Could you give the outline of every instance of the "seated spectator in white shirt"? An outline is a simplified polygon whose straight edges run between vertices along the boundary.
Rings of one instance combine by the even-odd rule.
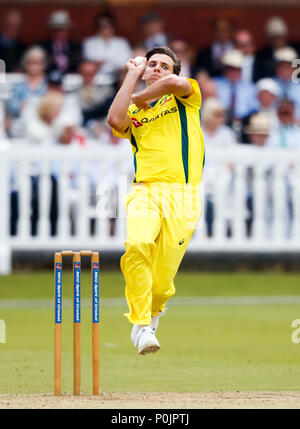
[[[258,76],[257,71],[257,66],[255,56],[255,45],[253,35],[251,32],[245,29],[240,29],[235,32],[234,37],[235,48],[239,50],[243,53],[244,57],[243,58],[243,62],[241,74],[241,78],[246,81],[251,82],[256,81]]]
[[[240,139],[238,133],[241,128],[240,124],[242,119],[250,114],[257,109],[257,102],[255,85],[251,82],[243,81],[241,78],[241,72],[243,64],[243,54],[237,50],[233,50],[225,53],[222,61],[224,67],[223,76],[214,79],[217,87],[217,95],[227,111],[227,124],[234,127],[237,133],[238,139]]]
[[[78,100],[74,94],[64,93],[62,86],[62,74],[58,71],[53,71],[48,74],[47,91],[45,95],[52,94],[50,93],[58,94],[62,101],[62,114],[69,113],[78,126],[82,124],[82,115]],[[33,130],[33,125],[38,116],[39,102],[43,100],[43,98],[36,98],[31,99],[26,105],[26,106],[22,111],[21,117],[14,121],[13,125],[11,128],[11,133],[13,137],[20,138],[27,136],[29,127]]]
[[[107,74],[114,78],[120,69],[122,69],[127,61],[132,55],[131,47],[126,39],[115,35],[116,29],[116,24],[112,15],[106,14],[102,14],[96,18],[96,33],[95,35],[84,40],[83,45],[83,58],[97,63],[99,68],[99,73]]]
[[[224,124],[226,115],[224,107],[218,99],[214,98],[208,98],[203,104],[201,111],[201,120],[204,139],[207,148],[214,147],[220,147],[231,148],[237,143],[234,132],[229,127]],[[205,201],[205,219],[208,237],[213,236],[214,208],[214,198],[216,177],[219,173],[220,164],[215,162],[211,162],[208,155],[206,159],[203,181],[206,196]],[[225,215],[227,236],[230,236],[232,231],[232,193],[234,181],[234,175],[231,164],[226,167],[228,167],[222,179],[226,190],[226,200],[223,208]]]
[[[175,38],[170,43],[170,47],[179,59],[180,59],[181,63],[181,67],[180,76],[185,76],[183,77],[191,78],[192,76],[192,70],[193,52],[191,48],[184,40]]]
[[[295,115],[295,108],[293,102],[287,99],[283,99],[279,104],[277,111],[279,123],[279,127],[275,131],[271,132],[268,140],[268,146],[275,148],[295,148],[300,149],[300,127],[296,120]]]
[[[276,50],[281,49],[285,47],[291,47],[295,49],[300,56],[300,44],[293,42],[288,39],[289,34],[289,29],[285,21],[279,16],[273,16],[267,20],[265,28],[265,33],[268,39],[268,44],[257,52],[256,58],[257,64],[258,79],[266,77],[274,77],[276,64],[274,54]]]
[[[292,64],[295,59],[297,59],[297,53],[293,48],[288,47],[277,50],[274,55],[276,61],[276,65],[275,80],[279,86],[280,90],[279,98],[287,98],[294,102],[295,108],[295,113],[296,119],[300,120],[300,86],[298,81],[294,81],[293,76],[295,69]]]
[[[164,31],[164,22],[158,14],[154,13],[149,13],[141,16],[140,22],[145,39],[144,40],[144,46],[147,51],[159,46],[168,46],[168,38]]]

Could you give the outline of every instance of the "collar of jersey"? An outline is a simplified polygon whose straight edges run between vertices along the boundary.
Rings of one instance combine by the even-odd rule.
[[[157,103],[160,99],[161,97],[155,101],[151,103],[150,104],[153,109]]]

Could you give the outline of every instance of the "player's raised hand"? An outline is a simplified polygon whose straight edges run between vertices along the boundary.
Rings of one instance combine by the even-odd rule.
[[[136,59],[132,58],[127,61],[126,66],[126,67],[129,72],[133,72],[139,74],[137,75],[141,75],[144,71],[146,67],[147,63],[147,59],[142,57],[137,57]],[[140,58],[144,58],[143,59],[139,61]]]

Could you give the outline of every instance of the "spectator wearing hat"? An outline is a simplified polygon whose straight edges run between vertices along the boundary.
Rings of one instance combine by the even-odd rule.
[[[7,103],[7,113],[9,118],[15,119],[19,117],[29,101],[33,98],[41,98],[45,93],[47,89],[45,70],[46,68],[46,55],[44,50],[38,46],[33,46],[26,51],[21,62],[22,69],[25,73],[25,77],[24,81],[18,82],[12,87],[12,93],[10,98]]]
[[[225,53],[222,60],[223,66],[223,76],[214,79],[217,87],[217,96],[224,106],[227,112],[227,124],[234,127],[237,134],[237,138],[240,139],[240,128],[241,120],[257,109],[257,103],[255,86],[253,83],[242,80],[241,74],[243,63],[243,54],[238,50],[232,50]]]
[[[67,73],[72,73],[76,71],[81,55],[81,43],[70,40],[70,31],[72,27],[72,23],[68,12],[63,10],[58,10],[50,14],[48,21],[48,26],[50,33],[50,39],[41,42],[40,44],[47,53],[48,57],[48,71],[56,70],[64,74]]]
[[[84,40],[83,45],[83,56],[85,60],[91,61],[97,63],[99,72],[110,76],[115,80],[119,70],[123,69],[124,65],[132,55],[132,51],[128,41],[124,38],[116,36],[116,23],[112,15],[105,13],[107,14],[102,14],[96,17],[96,31],[95,35]]]
[[[246,131],[249,136],[249,140],[251,145],[259,147],[263,149],[267,144],[270,132],[270,122],[268,116],[264,113],[256,113],[251,116],[249,125],[247,126]],[[253,223],[255,215],[254,205],[255,199],[254,191],[255,169],[253,165],[249,164],[246,173],[246,184],[247,188],[246,201],[246,234],[249,238],[252,234],[253,228]],[[271,231],[272,213],[272,166],[267,158],[264,164],[264,170],[263,175],[265,183],[264,217],[265,231],[265,235],[266,237],[270,236]]]
[[[275,80],[270,78],[265,78],[260,80],[256,84],[258,107],[256,113],[264,113],[268,117],[270,126],[270,131],[274,131],[278,130],[279,124],[277,113],[277,104],[280,91],[279,87]],[[248,133],[245,132],[245,128],[248,127],[251,115],[242,119],[243,127],[242,143],[250,143]]]
[[[20,66],[20,59],[25,51],[26,46],[20,39],[20,32],[22,27],[23,21],[22,16],[20,12],[16,10],[10,10],[3,16],[2,27],[2,32],[0,35],[0,59],[4,61],[6,68],[6,72],[14,72],[18,70]]]
[[[207,71],[210,76],[214,77],[222,75],[223,68],[222,59],[226,52],[232,50],[234,46],[232,38],[232,24],[227,20],[223,18],[218,18],[211,23],[212,39],[212,43],[208,46],[198,51],[195,63],[194,74],[201,70]]]
[[[164,31],[164,23],[162,19],[158,14],[152,12],[146,14],[141,17],[140,22],[145,39],[144,40],[144,46],[147,52],[148,51],[156,47],[163,46],[168,46],[168,37]]]
[[[253,35],[251,32],[245,29],[240,29],[235,32],[234,37],[234,44],[236,49],[240,50],[243,54],[243,62],[241,74],[241,78],[246,81],[251,82],[256,82],[258,74],[257,65],[256,55],[255,51],[256,51]]]
[[[259,50],[256,57],[257,65],[257,80],[266,77],[274,77],[276,63],[274,55],[275,51],[279,49],[287,47],[291,47],[295,49],[298,55],[300,54],[300,44],[288,40],[288,27],[285,21],[281,17],[277,16],[273,16],[266,21],[265,33],[269,41],[268,45]]]
[[[229,127],[225,125],[226,113],[223,105],[217,98],[209,98],[204,101],[201,111],[201,120],[204,139],[207,148],[222,147],[230,149],[237,143],[235,135],[233,131]],[[211,162],[208,156],[205,166],[204,184],[206,196],[205,213],[205,220],[207,231],[207,236],[209,237],[213,236],[214,206],[215,179],[218,172],[218,163]],[[233,175],[231,166],[228,166],[227,170],[224,176],[226,195],[226,201],[223,209],[225,213],[227,233],[228,237],[230,235],[232,214],[231,210],[232,206],[232,197]]]
[[[277,50],[274,54],[275,59],[276,63],[275,75],[275,79],[280,89],[279,99],[288,98],[294,103],[295,107],[295,115],[298,120],[300,120],[300,87],[299,82],[294,82],[293,77],[293,73],[296,69],[292,66],[293,60],[297,59],[297,53],[294,49],[289,47],[285,47]]]

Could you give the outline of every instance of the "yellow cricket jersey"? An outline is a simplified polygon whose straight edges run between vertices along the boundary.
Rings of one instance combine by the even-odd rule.
[[[131,121],[131,126],[122,134],[113,129],[113,134],[119,137],[128,138],[132,146],[134,157],[135,175],[134,182],[159,182],[200,184],[204,161],[204,142],[203,135],[200,125],[200,118],[201,96],[198,84],[194,79],[187,79],[193,87],[193,93],[187,99],[169,94],[163,96],[151,104],[151,108],[146,110],[140,109],[134,104],[130,105],[128,111]]]

